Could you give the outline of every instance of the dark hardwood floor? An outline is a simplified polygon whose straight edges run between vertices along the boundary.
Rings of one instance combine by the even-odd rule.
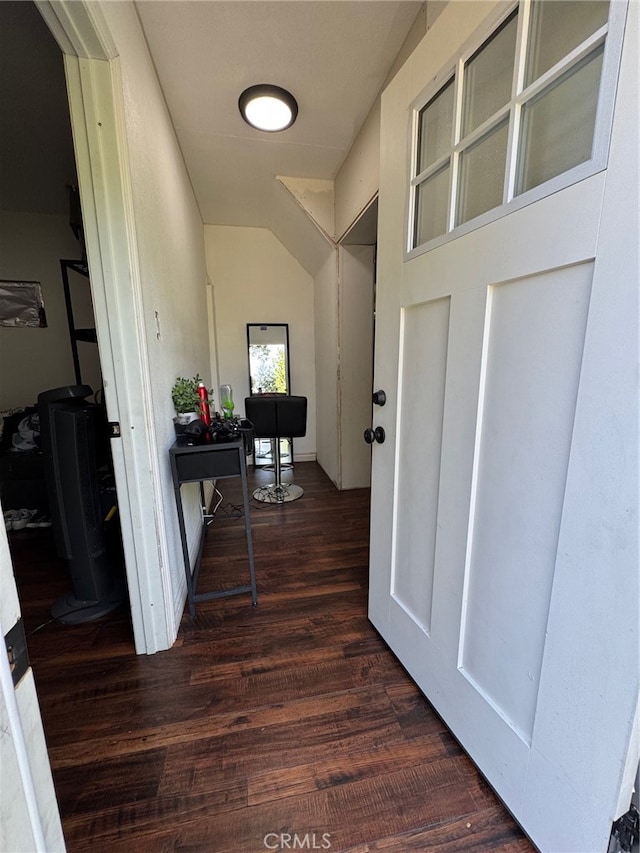
[[[248,594],[200,604],[195,619],[185,616],[174,648],[152,656],[135,656],[126,608],[94,622],[76,626],[47,623],[51,601],[69,587],[64,567],[55,558],[50,530],[27,530],[9,534],[25,624],[68,850],[236,853],[294,849],[400,853],[407,851],[493,851],[527,853],[534,850],[367,620],[368,491],[337,492],[317,464],[298,463],[294,480],[306,489],[303,499],[281,507],[254,503],[252,518],[260,606],[253,610]],[[243,520],[219,515],[207,534],[201,584],[245,583],[247,568]],[[239,483],[223,481],[224,511],[240,501]]]

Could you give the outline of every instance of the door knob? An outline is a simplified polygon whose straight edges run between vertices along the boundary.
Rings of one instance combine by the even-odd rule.
[[[372,428],[367,428],[364,432],[364,439],[366,443],[371,444],[375,441],[376,442],[381,444],[384,443],[386,435],[383,427],[379,426],[374,429]]]
[[[378,390],[373,393],[372,399],[374,404],[380,406],[384,406],[386,402],[386,394],[384,390]]]

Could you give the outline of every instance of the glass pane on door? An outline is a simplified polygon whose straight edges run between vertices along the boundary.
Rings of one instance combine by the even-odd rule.
[[[608,0],[539,0],[534,0],[532,5],[530,34],[526,68],[526,85],[530,84],[606,23],[609,9]]]
[[[436,173],[416,187],[415,218],[415,235],[414,246],[419,246],[438,236],[446,233],[449,195],[450,171],[449,163],[447,166]]]
[[[510,101],[512,84],[517,28],[517,14],[514,13],[471,58],[465,65],[463,91],[463,117],[462,136],[464,137]]]
[[[457,225],[463,223],[489,210],[502,204],[508,136],[508,121],[504,121],[467,150],[460,155]]]
[[[603,48],[599,48],[574,67],[570,72],[523,107],[519,159],[517,194],[524,192],[591,158],[603,52]]]
[[[420,111],[419,122],[418,151],[418,158],[416,174],[420,174],[425,169],[447,153],[450,149],[452,144],[453,114],[453,104],[454,88],[452,80]]]

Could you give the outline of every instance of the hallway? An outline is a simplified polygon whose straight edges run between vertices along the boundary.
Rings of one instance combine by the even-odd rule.
[[[247,595],[199,604],[195,619],[185,616],[174,648],[147,658],[134,655],[129,616],[123,610],[85,626],[47,624],[50,603],[67,585],[64,567],[54,558],[50,530],[20,531],[9,538],[68,850],[251,853],[272,849],[324,849],[354,853],[424,851],[493,851],[527,853],[533,849],[367,620],[368,490],[338,492],[315,462],[295,465],[295,481],[306,490],[302,500],[279,507],[251,502],[259,604],[254,610]],[[223,481],[224,500],[205,544],[201,585],[237,585],[247,572],[243,520],[226,516],[240,500],[239,483]],[[269,474],[250,471],[250,481],[265,482]]]

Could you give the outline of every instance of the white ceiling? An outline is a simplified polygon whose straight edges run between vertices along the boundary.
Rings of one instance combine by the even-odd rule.
[[[333,180],[376,97],[423,3],[390,0],[216,0],[208,2],[139,0],[136,5],[205,222],[215,224],[270,225],[269,207],[274,203],[275,175]],[[294,93],[300,109],[295,126],[281,133],[267,134],[254,130],[243,121],[236,105],[243,89],[258,83],[274,83]]]
[[[283,225],[293,203],[275,175],[333,180],[378,94],[419,12],[425,8],[419,0],[164,0],[137,0],[136,6],[205,223],[270,227],[276,233],[301,227],[299,243],[307,241],[310,233],[298,224]],[[75,181],[61,53],[32,3],[1,0],[0,5],[0,52],[3,68],[0,77],[0,209],[67,213],[65,185]],[[249,85],[271,82],[290,90],[300,104],[297,124],[280,134],[262,134],[243,123],[237,108],[238,95]]]

